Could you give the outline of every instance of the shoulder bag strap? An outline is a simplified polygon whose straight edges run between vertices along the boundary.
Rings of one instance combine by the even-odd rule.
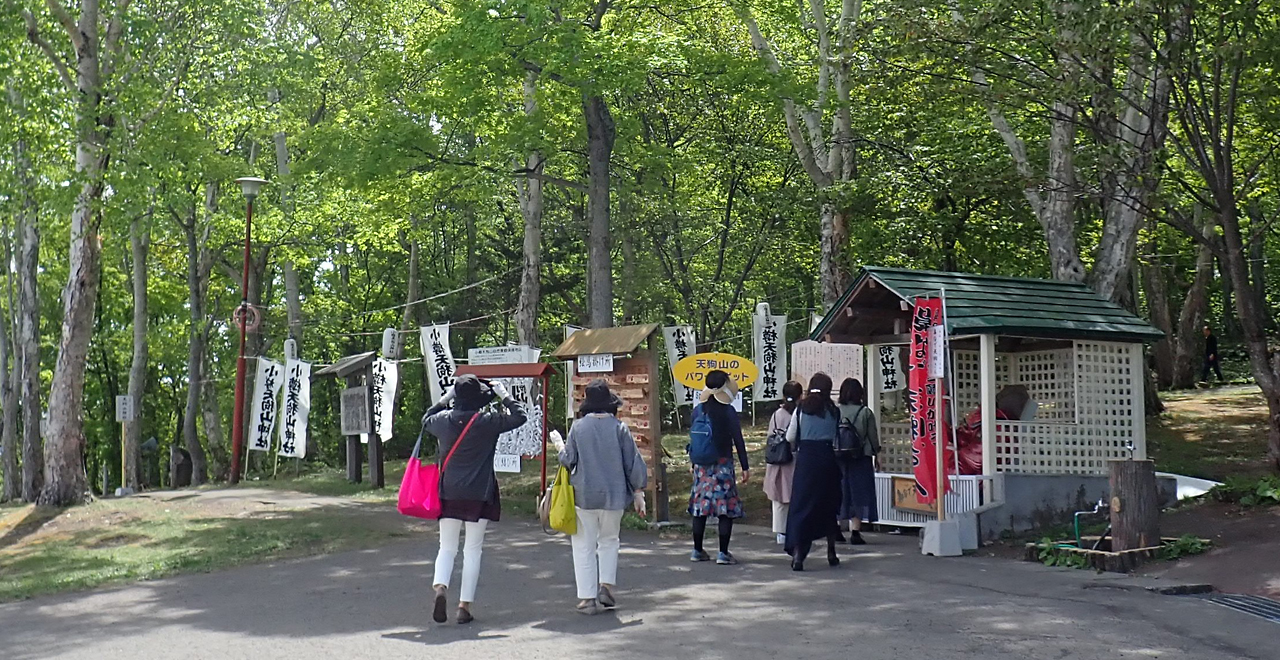
[[[443,472],[453,454],[457,449],[479,415],[478,410],[471,418],[465,426],[462,431],[454,442],[450,450],[441,465],[440,471]]]

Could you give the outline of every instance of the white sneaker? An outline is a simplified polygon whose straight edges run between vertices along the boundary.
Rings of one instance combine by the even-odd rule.
[[[776,541],[778,545],[785,545],[786,538],[786,534],[776,534]]]

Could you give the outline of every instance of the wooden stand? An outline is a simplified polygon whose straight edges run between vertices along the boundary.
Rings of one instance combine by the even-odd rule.
[[[1110,486],[1111,496],[1110,519],[1112,530],[1112,551],[1119,552],[1160,545],[1159,517],[1160,510],[1154,463],[1148,460],[1124,460],[1110,462]]]

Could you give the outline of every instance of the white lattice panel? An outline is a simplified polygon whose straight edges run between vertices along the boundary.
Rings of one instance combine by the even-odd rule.
[[[912,472],[911,463],[911,448],[910,423],[881,423],[879,428],[882,450],[879,456],[882,471],[889,472],[908,473]]]
[[[1112,460],[1130,457],[1129,447],[1132,442],[1134,456],[1145,457],[1144,401],[1141,352],[1138,345],[1100,342],[1076,342],[1076,368],[1078,376],[1079,416],[1082,437]]]
[[[1076,422],[1076,395],[1077,383],[1073,348],[1055,350],[1026,352],[1015,354],[1017,382],[1027,388],[1031,398],[1038,403],[1036,421]]]
[[[996,426],[995,471],[1049,474],[1107,474],[1109,460],[1129,458],[1131,442],[1134,457],[1145,457],[1144,412],[1141,345],[1103,342],[1076,342],[1072,348],[997,355],[997,389],[1009,384],[1024,384],[1038,405],[1037,417],[1030,421],[1001,421]],[[953,354],[957,411],[962,418],[980,404],[979,352],[956,350]],[[910,472],[910,426],[905,423],[881,423],[882,469],[888,472]]]

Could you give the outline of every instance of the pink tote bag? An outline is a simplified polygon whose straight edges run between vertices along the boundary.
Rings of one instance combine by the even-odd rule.
[[[432,520],[440,519],[442,510],[440,492],[440,479],[443,470],[478,416],[477,412],[469,421],[451,448],[442,465],[438,467],[434,462],[423,466],[419,458],[423,432],[421,431],[407,465],[398,496],[398,510],[402,515]]]

